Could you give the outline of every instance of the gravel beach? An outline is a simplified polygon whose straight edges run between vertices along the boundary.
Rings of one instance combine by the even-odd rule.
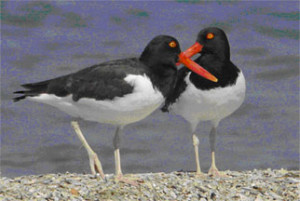
[[[12,201],[13,200],[37,200],[41,201],[76,200],[173,200],[253,200],[257,201],[264,200],[299,200],[300,180],[299,175],[300,171],[274,170],[256,170],[250,171],[224,171],[225,176],[216,178],[213,178],[207,175],[200,177],[191,172],[152,173],[138,174],[128,174],[124,176],[128,180],[133,181],[133,185],[122,181],[117,181],[113,175],[106,175],[105,181],[99,177],[88,174],[75,174],[71,173],[24,176],[15,178],[10,178],[2,177],[0,180],[0,200]]]

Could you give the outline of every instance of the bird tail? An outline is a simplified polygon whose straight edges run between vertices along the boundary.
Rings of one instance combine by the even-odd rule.
[[[24,99],[29,96],[36,96],[42,93],[46,92],[46,91],[48,87],[48,83],[49,85],[50,80],[46,80],[48,81],[44,81],[35,83],[31,83],[20,85],[23,87],[28,90],[15,91],[14,94],[21,94],[23,95],[13,98],[13,101],[16,102]]]

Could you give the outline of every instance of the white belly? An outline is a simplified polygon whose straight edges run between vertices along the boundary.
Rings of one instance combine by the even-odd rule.
[[[149,115],[160,106],[164,99],[162,95],[158,90],[154,89],[152,84],[149,78],[145,75],[127,75],[124,80],[130,84],[134,87],[133,93],[126,95],[122,97],[117,97],[112,100],[97,100],[90,98],[82,98],[75,102],[72,99],[72,95],[64,97],[59,97],[55,95],[51,94],[42,94],[38,96],[34,97],[29,97],[30,100],[45,103],[53,106],[67,113],[72,116],[81,118],[86,120],[117,125],[124,125],[139,121],[143,119]]]
[[[236,84],[228,87],[222,88],[217,88],[210,90],[206,90],[202,91],[197,89],[189,80],[190,73],[185,79],[187,86],[186,90],[171,107],[171,111],[175,112],[177,114],[182,116],[193,125],[197,125],[199,121],[213,120],[217,122],[229,115],[239,108],[243,101],[245,96],[245,80],[242,72],[240,72]]]

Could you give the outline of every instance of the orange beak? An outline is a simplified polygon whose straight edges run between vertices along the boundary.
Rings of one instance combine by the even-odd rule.
[[[196,54],[202,51],[203,46],[197,42],[185,51],[180,53],[179,58],[179,63],[181,63],[194,72],[203,77],[214,82],[218,82],[218,79],[213,75],[206,70],[198,64],[196,63],[192,60],[189,58]]]
[[[186,50],[184,52],[186,56],[190,58],[191,57],[196,54],[201,52],[203,47],[203,45],[199,44],[201,43],[195,42],[193,45]]]

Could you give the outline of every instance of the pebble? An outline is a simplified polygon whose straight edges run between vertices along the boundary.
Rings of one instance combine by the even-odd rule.
[[[249,200],[253,201],[272,200],[300,200],[300,197],[298,192],[300,185],[299,171],[277,170],[266,169],[268,170],[238,171],[223,171],[228,177],[219,177],[215,178],[207,175],[202,178],[195,177],[195,173],[190,172],[152,173],[123,175],[125,178],[136,181],[137,185],[128,184],[122,181],[117,181],[113,175],[106,175],[105,181],[95,175],[85,174],[65,173],[40,175],[24,176],[16,178],[8,178],[4,177],[0,178],[0,201],[17,200],[51,200],[55,201],[64,200],[78,201],[87,200],[139,200],[143,201],[154,200],[198,200],[202,201],[211,200]]]

